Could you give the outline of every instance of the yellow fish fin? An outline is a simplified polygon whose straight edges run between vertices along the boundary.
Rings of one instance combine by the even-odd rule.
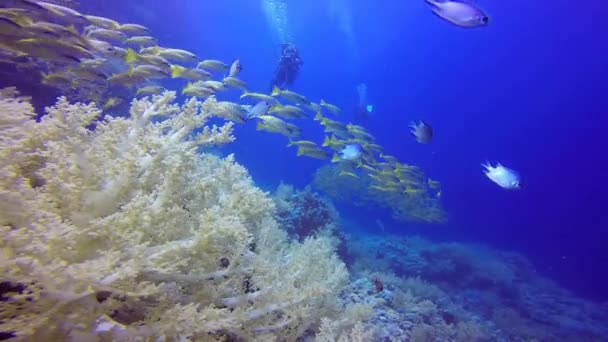
[[[265,128],[265,126],[263,122],[259,121],[258,122],[256,126],[256,130],[264,130]]]
[[[271,95],[274,96],[278,96],[281,92],[281,90],[275,85],[272,90]]]
[[[125,58],[125,62],[127,63],[131,63],[137,60],[137,54],[133,49],[129,48],[126,51]]]
[[[184,74],[183,73],[187,69],[183,67],[178,65],[171,65],[170,67],[171,73],[171,77],[173,78],[177,78]]]
[[[322,145],[323,147],[327,147],[330,146],[330,140],[328,136],[325,136],[324,141]]]

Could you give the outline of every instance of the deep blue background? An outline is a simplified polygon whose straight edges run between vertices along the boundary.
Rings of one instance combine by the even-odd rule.
[[[381,218],[392,232],[421,233],[435,238],[485,242],[496,247],[518,250],[529,256],[543,273],[585,296],[607,300],[606,276],[608,232],[606,124],[608,87],[606,7],[564,0],[544,1],[483,1],[479,3],[491,16],[489,27],[463,30],[432,15],[425,1],[323,0],[292,0],[288,3],[290,29],[305,62],[301,76],[293,89],[317,101],[323,98],[344,108],[344,120],[349,120],[350,110],[357,100],[355,86],[364,81],[376,110],[367,126],[389,153],[398,156],[402,161],[421,166],[429,176],[442,182],[444,204],[451,217],[447,224],[435,226],[398,224],[383,216],[384,211],[358,211],[346,209],[341,214],[357,218],[377,231],[374,221]],[[101,4],[84,3],[81,11],[147,25],[165,46],[189,49],[203,58],[215,58],[229,61],[240,57],[244,67],[242,77],[253,91],[266,91],[277,59],[278,45],[258,0],[193,1],[112,1]],[[231,148],[259,185],[271,190],[282,180],[302,187],[310,182],[315,169],[324,162],[295,157],[295,150],[285,148],[287,138],[257,131],[251,124],[238,127],[236,144]],[[514,192],[503,190],[484,177],[479,164],[487,160],[502,163],[522,173],[524,189]],[[407,124],[416,118],[432,122],[437,138],[431,146],[418,145],[409,138]],[[355,43],[349,42],[335,17],[329,14],[328,3],[333,3],[350,20]],[[322,130],[313,121],[302,123],[305,138],[321,140]]]

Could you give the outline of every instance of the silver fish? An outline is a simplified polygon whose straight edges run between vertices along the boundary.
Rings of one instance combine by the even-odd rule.
[[[437,0],[426,0],[426,2],[433,6],[433,13],[445,20],[461,27],[476,27],[489,25],[489,17],[478,7],[474,4],[472,0],[465,1]]]
[[[433,131],[432,127],[428,124],[422,121],[415,122],[411,122],[409,127],[412,128],[410,132],[416,139],[420,143],[427,144],[431,142],[433,137]]]
[[[260,101],[248,111],[247,116],[246,114],[247,119],[259,118],[262,115],[266,115],[270,107],[269,103],[265,101]]]
[[[239,74],[242,69],[242,66],[240,62],[240,59],[236,59],[231,65],[230,67],[228,76],[231,77],[235,77]]]
[[[481,165],[485,168],[484,173],[488,178],[501,187],[509,190],[520,189],[520,176],[516,171],[509,168],[505,167],[499,163],[494,167],[488,162]]]

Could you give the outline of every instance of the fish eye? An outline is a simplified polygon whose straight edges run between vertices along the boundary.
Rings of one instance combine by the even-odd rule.
[[[488,24],[489,22],[489,17],[485,16],[484,15],[481,19],[482,23],[484,24]]]

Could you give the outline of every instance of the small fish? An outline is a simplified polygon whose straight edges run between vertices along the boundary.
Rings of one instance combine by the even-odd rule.
[[[16,41],[14,45],[16,50],[27,54],[31,56],[52,60],[57,62],[74,63],[79,63],[81,58],[93,58],[93,55],[87,50],[79,45],[73,44],[59,40],[40,39],[36,38],[28,38]]]
[[[301,140],[293,141],[295,140],[290,140],[287,146],[287,147],[296,146],[300,147],[301,146],[313,148],[311,147],[317,147],[317,144],[314,142],[306,140]]]
[[[245,91],[240,97],[241,100],[245,99],[250,98],[254,100],[260,100],[265,101],[271,103],[278,103],[278,101],[273,97],[269,95],[261,93],[249,92]]]
[[[283,98],[293,102],[297,104],[305,105],[309,105],[311,102],[304,96],[289,90],[283,90],[279,88],[276,86],[274,86],[271,95],[275,97],[279,96]]]
[[[81,14],[77,11],[73,9],[56,4],[51,3],[42,1],[38,1],[37,4],[42,7],[47,11],[46,14],[53,16],[53,21],[64,21],[67,23],[76,23],[84,25],[90,22]],[[34,1],[25,1],[21,0],[20,2],[28,2],[30,3]]]
[[[196,55],[188,51],[179,49],[159,48],[155,54],[166,59],[167,60],[175,62],[195,62],[197,59]],[[140,53],[144,54],[142,49]]]
[[[31,11],[34,11],[31,13],[42,12],[46,14],[52,14],[52,13],[42,6],[36,1],[30,0],[14,0],[7,4],[2,4],[3,7],[14,7],[20,9]],[[9,2],[5,0],[4,2]]]
[[[132,24],[128,23],[130,24],[123,24],[116,28],[117,30],[127,34],[136,35],[146,35],[150,34],[150,33],[149,29],[141,25],[137,24]]]
[[[272,114],[280,116],[284,118],[289,119],[307,118],[309,116],[300,108],[295,106],[289,105],[282,105],[278,104],[274,106],[268,111]]]
[[[415,189],[411,187],[407,186],[404,190],[403,188],[403,193],[408,194],[418,194],[424,192],[422,189]]]
[[[114,20],[108,18],[96,16],[88,15],[83,16],[92,24],[101,28],[110,29],[114,29],[119,28],[120,24]]]
[[[104,67],[108,62],[109,61],[103,58],[96,58],[94,59],[87,59],[83,60],[80,64],[80,67],[90,69],[99,69]]]
[[[356,139],[360,139],[366,141],[372,141],[376,139],[371,135],[372,134],[367,133],[365,129],[362,127],[351,124],[346,125],[348,132],[352,134]]]
[[[374,172],[378,171],[371,166],[364,163],[360,161],[359,162],[357,165],[357,168],[362,168],[367,171],[370,172]]]
[[[74,0],[38,0],[40,1],[44,1],[52,3],[73,9],[75,9],[79,6],[79,2]]]
[[[101,40],[106,41],[112,43],[121,43],[128,38],[124,33],[114,30],[106,29],[102,28],[99,28],[88,31],[86,34],[87,37]]]
[[[372,185],[368,187],[370,188],[369,189],[385,192],[389,192],[392,190],[389,188],[376,185]]]
[[[354,178],[358,178],[360,177],[356,174],[352,172],[346,171],[341,171],[339,174],[339,176],[349,176]]]
[[[246,90],[246,83],[243,81],[235,77],[232,77],[228,76],[223,79],[223,83],[232,87],[241,89]]]
[[[317,113],[322,111],[322,109],[321,105],[318,104],[313,102],[308,103],[310,104],[303,104],[301,105],[309,109],[313,112]]]
[[[333,134],[331,137],[327,136],[325,136],[324,141],[322,145],[324,147],[328,147],[335,150],[341,150],[346,144],[347,143],[343,140],[336,139],[336,138]]]
[[[157,43],[155,38],[148,36],[134,36],[129,38],[124,41],[124,44],[132,46],[146,47],[156,45]]]
[[[105,41],[92,38],[87,38],[87,45],[94,54],[110,54],[114,51],[114,46],[108,42]]]
[[[9,19],[22,26],[32,25],[33,19],[28,16],[28,11],[24,9],[20,8],[6,8],[0,7],[0,15],[4,18]],[[5,6],[7,5],[2,5]]]
[[[171,65],[170,69],[172,78],[180,78],[197,81],[202,80],[209,80],[212,76],[211,74],[201,69],[189,69],[179,65]]]
[[[202,60],[197,66],[197,68],[200,68],[212,71],[221,71],[226,70],[228,69],[228,65],[220,61],[216,60]]]
[[[239,59],[236,59],[231,65],[229,71],[229,77],[236,77],[242,70],[242,66]]]
[[[213,90],[217,91],[221,90],[225,90],[224,84],[222,82],[213,80],[208,80],[203,82],[202,81],[202,86],[213,89]],[[207,72],[200,69],[193,69],[195,70],[199,70],[204,72],[207,73]]]
[[[142,48],[140,49],[139,54],[144,55],[154,55],[158,54],[161,50],[162,48],[158,46],[150,46],[152,47],[148,47]]]
[[[151,86],[146,86],[138,89],[136,93],[137,97],[141,96],[154,95],[162,93],[162,92],[166,89],[160,86],[153,85]]]
[[[390,155],[386,155],[381,153],[380,152],[379,157],[390,163],[397,163],[398,161],[396,157]]]
[[[161,79],[169,77],[169,73],[168,71],[153,65],[147,65],[139,65],[132,69],[131,72],[136,75],[140,75],[147,79]]]
[[[520,179],[519,174],[515,171],[511,169],[505,167],[499,163],[494,167],[488,162],[481,165],[485,168],[484,172],[487,177],[502,188],[511,190],[520,188]]]
[[[171,70],[171,66],[167,60],[160,56],[155,55],[151,54],[138,54],[132,49],[129,48],[125,50],[124,59],[127,64],[137,63],[141,63],[154,65],[167,70]],[[115,49],[118,47],[114,47]]]
[[[215,114],[227,120],[233,121],[239,123],[245,123],[247,118],[245,110],[242,107],[235,103],[227,101],[221,101],[217,103],[217,110]]]
[[[51,74],[41,73],[42,79],[42,83],[46,85],[62,88],[66,87],[71,88],[72,82],[72,81],[68,76],[63,73],[53,73]]]
[[[195,83],[189,83],[183,88],[182,93],[183,95],[188,96],[193,96],[201,98],[206,98],[216,93],[213,89],[202,86],[202,82],[197,82]]]
[[[339,152],[340,158],[344,160],[348,160],[350,161],[359,159],[361,156],[361,148],[359,145],[355,144],[348,144]]]
[[[440,187],[440,183],[437,181],[433,180],[429,178],[427,181],[430,188],[433,189],[439,189]]]
[[[341,114],[341,110],[339,107],[332,104],[326,102],[322,99],[320,102],[320,106],[324,107],[329,110],[332,114],[336,115],[340,115]]]
[[[127,71],[128,72],[123,72],[114,74],[108,78],[108,82],[112,84],[118,84],[123,85],[128,87],[137,85],[142,83],[146,81],[145,77],[141,75],[135,74],[131,72]]]
[[[489,22],[489,17],[478,7],[474,4],[472,0],[464,1],[440,0],[426,0],[429,4],[433,6],[432,12],[441,18],[458,26],[471,28],[474,27],[487,26]]]
[[[268,115],[263,115],[259,117],[261,119],[258,123],[256,127],[257,130],[264,130],[269,132],[278,133],[284,135],[288,137],[298,137],[301,133],[301,129],[293,124],[290,124],[276,117]]]
[[[377,153],[378,154],[382,152],[382,147],[379,145],[378,144],[364,143],[363,145],[364,149],[365,149],[373,153]]]
[[[350,134],[347,129],[346,125],[345,125],[341,122],[332,120],[327,118],[322,118],[320,124],[325,127],[324,131],[327,133],[332,133],[336,135],[337,136],[344,138],[349,138]]]
[[[1,31],[3,36],[23,36],[24,34],[23,27],[17,23],[17,22],[12,19],[7,18],[3,17],[0,17],[0,33]]]
[[[433,138],[433,131],[432,127],[428,124],[422,121],[416,122],[411,122],[409,127],[412,128],[410,132],[416,139],[420,143],[427,144],[431,142]]]
[[[70,73],[76,76],[76,78],[86,80],[93,82],[105,82],[108,76],[104,73],[94,69],[83,68],[82,64],[78,67],[69,68]]]
[[[318,147],[303,146],[299,146],[297,152],[297,156],[306,156],[318,159],[329,159],[331,155],[330,154],[330,153]]]
[[[264,101],[260,101],[247,112],[246,118],[249,119],[258,118],[263,115],[264,115],[268,112],[270,105],[268,102]]]

